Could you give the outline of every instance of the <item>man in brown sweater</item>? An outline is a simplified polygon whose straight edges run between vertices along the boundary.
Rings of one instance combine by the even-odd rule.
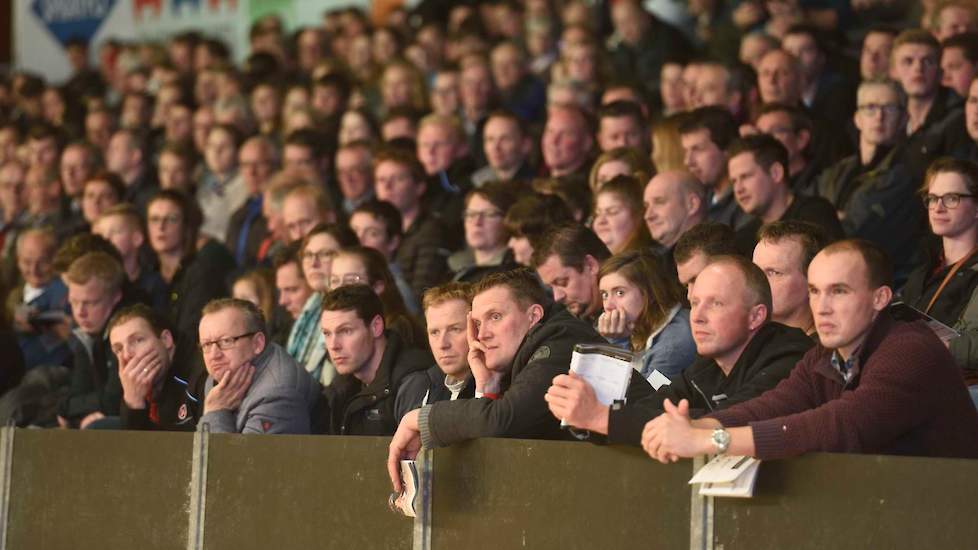
[[[646,424],[641,443],[650,456],[663,462],[710,453],[753,456],[763,459],[779,459],[816,451],[978,458],[978,416],[960,374],[943,343],[924,324],[895,322],[886,311],[892,296],[889,260],[877,246],[861,240],[846,240],[830,245],[816,256],[809,268],[810,303],[821,343],[803,357],[790,376],[773,389],[756,398],[695,421],[688,419],[688,402],[665,403],[665,413]]]

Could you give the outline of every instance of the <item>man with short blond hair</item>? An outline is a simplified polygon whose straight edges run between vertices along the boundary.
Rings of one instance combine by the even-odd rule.
[[[122,286],[126,275],[121,264],[107,253],[99,251],[85,254],[74,261],[62,276],[68,288],[68,299],[77,328],[72,331],[69,343],[74,355],[70,389],[60,405],[60,416],[68,426],[84,428],[107,417],[118,416],[122,392],[115,359],[109,348],[108,335],[105,330],[110,317],[122,301]]]
[[[470,287],[467,283],[450,282],[428,290],[423,297],[422,304],[424,311],[429,345],[435,360],[436,365],[426,370],[429,386],[420,404],[422,406],[439,401],[473,398],[475,386],[471,372],[468,366],[467,317],[471,307]]]

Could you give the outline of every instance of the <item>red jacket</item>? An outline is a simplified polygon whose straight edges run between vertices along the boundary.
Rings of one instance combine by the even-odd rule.
[[[771,390],[754,399],[710,415],[727,427],[751,425],[753,432],[756,457],[767,460],[795,456],[814,451],[978,458],[978,416],[958,368],[944,345],[925,324],[896,322],[885,311],[878,318],[857,354],[857,370],[847,386],[831,363],[832,350],[817,346],[807,353],[788,377]]]

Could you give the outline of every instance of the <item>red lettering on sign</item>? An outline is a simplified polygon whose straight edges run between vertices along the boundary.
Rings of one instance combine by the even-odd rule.
[[[133,11],[137,19],[142,19],[144,10],[148,7],[154,11],[157,18],[160,17],[162,10],[162,0],[133,0]]]

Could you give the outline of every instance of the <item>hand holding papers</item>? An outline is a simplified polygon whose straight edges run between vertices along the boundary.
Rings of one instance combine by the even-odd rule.
[[[417,499],[419,483],[417,468],[415,460],[400,460],[401,477],[403,484],[403,490],[399,493],[391,493],[389,500],[389,506],[392,511],[400,513],[408,517],[417,517]]]
[[[629,352],[613,346],[596,344],[579,344],[574,347],[570,367],[570,371],[582,378],[593,388],[597,401],[608,407],[617,401],[624,401],[628,386],[631,378],[633,354]],[[568,425],[562,421],[562,426]]]
[[[700,484],[699,495],[704,496],[720,496],[745,498],[753,496],[753,491],[759,469],[760,461],[752,457],[723,455],[718,455],[698,471],[689,482],[689,484]]]

